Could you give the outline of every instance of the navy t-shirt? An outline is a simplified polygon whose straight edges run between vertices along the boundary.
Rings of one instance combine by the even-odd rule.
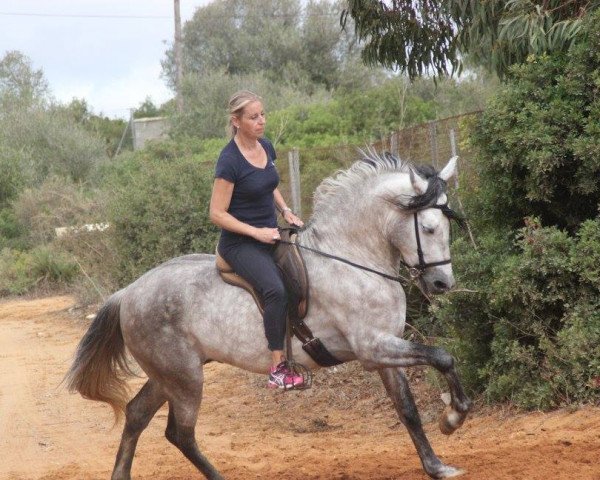
[[[276,212],[273,193],[279,183],[279,176],[274,164],[276,153],[270,141],[265,138],[260,138],[259,142],[267,153],[267,162],[265,168],[258,168],[246,160],[233,139],[222,150],[216,165],[215,178],[222,178],[234,184],[231,201],[227,212],[235,218],[254,227],[269,227],[273,228],[277,226]],[[219,245],[219,251],[248,237],[222,229]]]

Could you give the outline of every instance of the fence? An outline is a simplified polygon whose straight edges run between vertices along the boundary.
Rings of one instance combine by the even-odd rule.
[[[280,150],[281,157],[278,167],[282,180],[280,188],[285,198],[289,199],[295,211],[301,213],[304,218],[308,218],[312,212],[312,194],[322,179],[341,168],[347,168],[360,157],[359,149],[373,148],[378,152],[388,151],[401,158],[416,164],[430,164],[438,169],[442,168],[453,155],[459,155],[459,171],[462,178],[468,181],[473,178],[471,155],[469,151],[462,148],[466,139],[466,124],[476,119],[480,112],[472,112],[411,127],[394,132],[382,140],[364,145],[340,145],[332,147]],[[302,161],[309,158],[310,162]],[[289,157],[289,162],[284,161]]]

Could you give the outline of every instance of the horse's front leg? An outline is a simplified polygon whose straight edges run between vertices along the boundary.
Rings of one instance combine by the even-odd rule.
[[[392,401],[401,421],[407,429],[412,439],[424,469],[429,476],[435,479],[449,478],[461,475],[463,471],[454,467],[446,465],[436,456],[423,430],[420,417],[404,372],[398,368],[386,368],[378,371],[388,394]]]
[[[418,344],[390,335],[386,335],[371,342],[361,342],[363,346],[360,352],[359,357],[366,369],[377,369],[389,367],[408,367],[420,365],[427,365],[435,368],[443,374],[447,380],[450,392],[450,399],[449,404],[439,422],[441,432],[449,435],[462,425],[472,405],[471,401],[465,393],[456,371],[454,358],[442,348]]]

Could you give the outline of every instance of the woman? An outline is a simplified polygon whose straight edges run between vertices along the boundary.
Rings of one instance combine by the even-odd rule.
[[[272,355],[272,364],[268,380],[268,387],[285,389],[302,384],[303,378],[290,370],[285,359],[283,348],[286,324],[287,294],[281,276],[272,256],[276,241],[280,239],[277,227],[276,208],[287,223],[302,226],[303,222],[289,208],[278,189],[279,176],[274,164],[276,157],[275,151],[270,141],[263,137],[266,122],[261,98],[249,91],[241,91],[234,94],[229,101],[229,127],[232,139],[222,151],[217,162],[210,207],[210,220],[222,229],[217,251],[238,274],[250,283],[262,298],[264,305],[263,321],[269,349]]]

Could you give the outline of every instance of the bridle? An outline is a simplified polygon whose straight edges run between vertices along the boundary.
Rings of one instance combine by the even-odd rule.
[[[423,251],[421,245],[419,230],[418,220],[417,216],[418,212],[430,208],[435,208],[441,210],[444,215],[450,220],[457,217],[457,214],[449,207],[447,201],[445,204],[433,205],[417,210],[413,212],[415,234],[417,246],[418,264],[413,266],[410,265],[403,260],[401,260],[401,264],[405,266],[408,269],[411,279],[416,279],[423,275],[427,268],[450,264],[451,260],[450,259],[433,262],[425,262]]]
[[[430,208],[438,208],[450,220],[455,219],[461,222],[461,217],[446,204],[433,205],[418,209],[413,212],[415,231],[417,246],[417,253],[419,261],[418,265],[412,266],[401,260],[401,264],[408,268],[410,277],[413,281],[419,278],[427,268],[443,265],[452,263],[450,259],[434,262],[425,262],[420,239],[417,216],[418,212]],[[297,247],[317,254],[324,257],[336,260],[365,271],[376,274],[387,279],[401,283],[406,282],[405,278],[401,276],[394,276],[356,263],[341,257],[306,246],[299,243],[281,240],[278,242],[297,246]]]

